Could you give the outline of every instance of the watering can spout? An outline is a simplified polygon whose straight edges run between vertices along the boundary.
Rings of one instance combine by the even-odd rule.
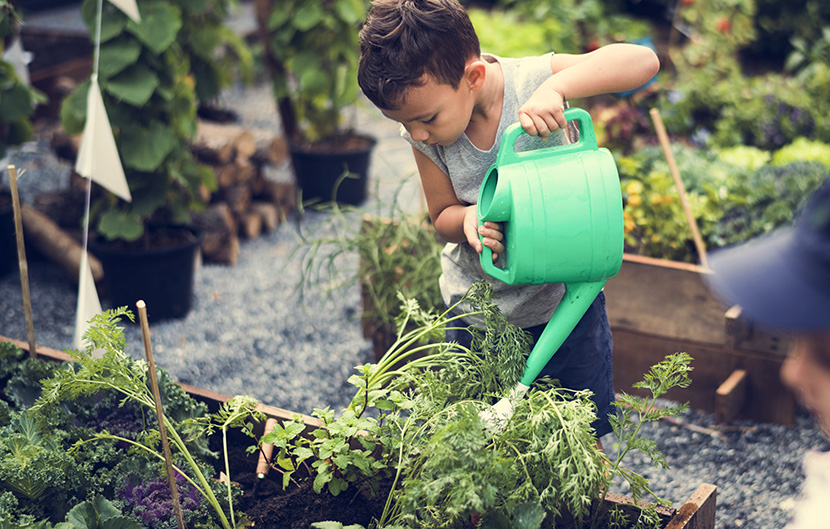
[[[566,284],[566,292],[539,338],[526,362],[526,366],[521,383],[527,386],[531,385],[576,326],[591,304],[605,285],[606,280],[591,282]]]

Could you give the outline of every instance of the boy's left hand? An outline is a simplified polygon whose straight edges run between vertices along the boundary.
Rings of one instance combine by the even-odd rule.
[[[504,252],[505,248],[503,243],[504,237],[501,224],[487,221],[482,225],[478,227],[478,232],[482,237],[482,243],[492,250],[493,262],[497,262],[499,255]]]
[[[505,249],[503,242],[504,237],[501,224],[487,221],[482,225],[478,225],[478,221],[475,204],[466,207],[463,223],[463,229],[468,243],[480,254],[483,250],[482,243],[492,250],[493,254],[493,262],[496,262],[499,254],[503,253]]]
[[[567,121],[564,116],[565,104],[562,94],[547,82],[541,85],[534,93],[520,108],[518,114],[520,124],[529,135],[539,136],[543,139],[547,139],[551,133],[559,129],[567,130]]]

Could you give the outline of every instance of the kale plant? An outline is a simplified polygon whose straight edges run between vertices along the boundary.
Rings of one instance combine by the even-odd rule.
[[[135,438],[118,435],[106,430],[94,432],[90,437],[78,440],[70,452],[77,452],[93,441],[109,440],[131,447],[132,456],[159,462],[165,461],[160,448],[160,433],[151,426],[150,416],[154,416],[155,404],[148,382],[146,362],[134,360],[123,352],[126,344],[122,329],[118,325],[122,318],[134,318],[126,308],[103,312],[92,319],[91,326],[84,336],[88,347],[83,351],[67,351],[76,363],[60,370],[51,378],[44,381],[42,394],[31,410],[48,420],[51,411],[76,400],[95,398],[103,392],[113,392],[119,395],[119,406],[138,406],[145,416],[145,428]],[[212,431],[211,425],[217,424],[224,430],[242,423],[246,417],[257,418],[255,410],[256,402],[248,398],[235,398],[216,416],[206,419],[198,414],[202,408],[190,401],[182,389],[174,389],[171,384],[167,392],[170,408],[183,419],[176,422],[168,412],[163,417],[174,459],[174,471],[202,496],[222,527],[232,529],[239,524],[233,509],[231,483],[226,484],[228,492],[225,500],[221,501],[214,490],[215,485],[201,456],[205,455],[197,441]],[[99,359],[91,354],[97,350],[104,351]]]
[[[147,529],[175,529],[177,525],[175,520],[170,486],[166,477],[159,476],[151,480],[137,482],[127,479],[119,494],[125,505],[124,511],[129,515],[141,521],[143,526]],[[177,475],[176,480],[180,504],[184,520],[187,525],[203,525],[205,521],[198,519],[204,514],[200,512],[202,505],[201,496],[196,488],[185,481],[183,477]]]

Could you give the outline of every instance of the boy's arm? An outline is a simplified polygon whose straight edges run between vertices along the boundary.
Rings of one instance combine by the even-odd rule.
[[[462,203],[456,195],[449,178],[438,166],[423,153],[413,147],[413,152],[419,172],[431,220],[438,234],[447,242],[467,242],[478,252],[482,252],[482,246],[478,236],[480,232],[484,237],[484,244],[492,249],[494,261],[505,250],[502,243],[503,235],[499,226],[488,222],[482,227],[478,226],[476,206]]]
[[[608,93],[622,92],[638,88],[648,82],[659,71],[659,60],[653,50],[645,46],[630,44],[611,44],[585,54],[576,55],[566,54],[551,54],[551,68],[553,75],[542,84],[519,110],[519,120],[526,132],[532,135],[548,136],[552,131],[566,127],[566,121],[564,117],[564,101]]]

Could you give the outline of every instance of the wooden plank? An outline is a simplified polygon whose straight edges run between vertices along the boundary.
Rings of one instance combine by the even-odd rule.
[[[212,411],[217,410],[220,405],[230,400],[230,396],[188,384],[177,382],[185,391],[196,399],[213,406]],[[257,409],[269,417],[280,421],[291,420],[298,415],[308,426],[316,427],[322,424],[320,420],[310,416],[264,404],[260,404]],[[37,358],[65,362],[74,362],[69,354],[42,346],[37,346]],[[28,343],[0,335],[0,342],[10,342],[28,352]]]
[[[747,375],[746,370],[741,369],[737,369],[717,388],[716,392],[715,415],[717,424],[723,424],[731,421],[736,417],[746,401]]]
[[[738,305],[734,305],[727,310],[724,316],[725,320],[725,340],[724,342],[727,346],[735,348],[740,346],[742,342],[746,341],[751,337],[753,329],[752,323],[745,320],[742,316],[742,308]]]
[[[701,484],[686,503],[680,507],[675,515],[663,529],[715,529],[715,521],[717,497],[717,487],[710,484]]]
[[[674,388],[665,397],[680,402],[689,402],[692,408],[714,414],[716,390],[736,368],[747,371],[746,399],[754,404],[740,410],[736,418],[787,425],[793,425],[795,417],[796,403],[793,393],[781,382],[779,372],[785,357],[737,349],[732,349],[645,334],[619,328],[612,328],[614,347],[614,382],[615,390],[634,394],[645,395],[644,391],[632,389],[632,384],[639,382],[651,366],[661,361],[669,354],[686,351],[693,359],[692,384],[687,388]]]
[[[622,268],[617,276],[609,280],[605,287],[608,317],[612,327],[668,338],[712,345],[724,345],[724,316],[729,309],[708,287],[704,278],[711,272],[701,266],[628,254],[624,254]],[[786,340],[775,333],[761,330],[757,330],[739,344],[741,349],[765,352],[782,356],[786,354]]]

